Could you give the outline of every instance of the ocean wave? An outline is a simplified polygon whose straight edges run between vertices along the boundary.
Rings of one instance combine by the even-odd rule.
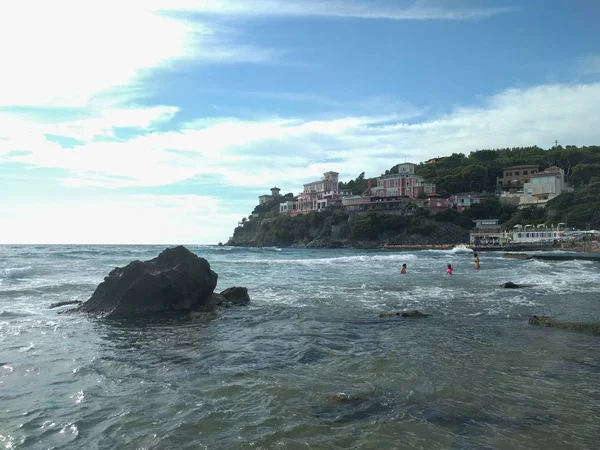
[[[401,262],[413,260],[417,260],[418,256],[411,253],[401,253],[387,254],[379,253],[381,254],[367,255],[341,256],[337,257],[311,258],[267,259],[237,260],[231,262],[249,264],[277,264],[300,265],[327,265],[347,263],[366,262],[379,262],[394,261]]]
[[[33,267],[29,266],[24,267],[20,267],[8,268],[0,269],[0,278],[24,278],[32,274],[34,271]]]

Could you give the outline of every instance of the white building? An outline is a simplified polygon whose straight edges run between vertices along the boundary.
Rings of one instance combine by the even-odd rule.
[[[280,213],[289,213],[294,210],[294,201],[290,200],[280,203]]]
[[[558,167],[550,167],[544,171],[530,175],[530,181],[524,184],[524,191],[519,203],[519,207],[532,206],[544,206],[550,200],[556,197],[565,191],[564,171]]]
[[[535,244],[546,243],[550,244],[562,239],[564,235],[564,230],[560,228],[561,223],[559,226],[555,228],[542,225],[535,227],[531,225],[525,225],[525,227],[518,225],[515,226],[511,236],[511,243],[518,244]]]

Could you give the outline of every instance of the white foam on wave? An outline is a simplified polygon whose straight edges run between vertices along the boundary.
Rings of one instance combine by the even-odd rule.
[[[263,259],[239,260],[231,261],[236,263],[251,264],[276,264],[299,265],[331,265],[349,263],[361,263],[392,262],[396,261],[400,263],[408,261],[413,261],[418,259],[417,255],[410,253],[382,254],[331,257],[296,259],[292,258],[286,259]]]
[[[13,279],[24,278],[33,273],[33,267],[29,266],[24,267],[20,267],[8,268],[0,269],[0,278],[11,278]]]

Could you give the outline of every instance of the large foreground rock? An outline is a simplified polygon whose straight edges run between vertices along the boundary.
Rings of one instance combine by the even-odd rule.
[[[226,300],[228,304],[242,304],[249,300],[246,288],[237,288],[230,294],[226,291],[222,294],[213,294],[218,276],[211,268],[207,260],[194,254],[182,246],[165,249],[158,257],[148,261],[134,261],[122,268],[115,268],[96,289],[91,298],[73,311],[92,313],[101,317],[113,319],[130,318],[159,313],[175,313],[191,311],[211,311]],[[235,300],[228,299],[235,293]],[[244,302],[241,298],[248,299]]]

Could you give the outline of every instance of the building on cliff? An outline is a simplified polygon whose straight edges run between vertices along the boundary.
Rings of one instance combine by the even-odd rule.
[[[520,198],[519,208],[530,206],[544,206],[550,200],[556,197],[566,190],[564,169],[554,166],[547,169],[542,172],[538,172],[530,176],[529,182],[524,183],[523,194]]]
[[[497,188],[506,191],[512,191],[523,190],[524,184],[530,181],[531,176],[539,172],[539,167],[536,165],[520,165],[503,168],[503,178],[497,178]]]
[[[324,173],[322,179],[304,184],[303,192],[296,197],[292,205],[288,202],[280,204],[280,212],[285,212],[294,215],[307,213],[313,211],[320,211],[334,204],[341,204],[343,195],[351,195],[351,192],[339,191],[339,173],[330,171]]]
[[[397,166],[398,172],[382,176],[378,178],[375,186],[370,187],[367,193],[368,196],[380,198],[413,198],[426,197],[427,195],[435,192],[436,188],[434,184],[424,182],[423,178],[415,173],[416,164],[410,163],[404,163]]]
[[[259,205],[263,204],[268,202],[274,198],[280,195],[280,188],[276,187],[274,187],[270,189],[271,191],[271,195],[262,195],[258,197],[259,199]]]
[[[456,209],[461,212],[471,208],[473,205],[482,203],[482,199],[478,193],[470,192],[466,193],[461,193],[453,195],[447,200],[451,207]]]

